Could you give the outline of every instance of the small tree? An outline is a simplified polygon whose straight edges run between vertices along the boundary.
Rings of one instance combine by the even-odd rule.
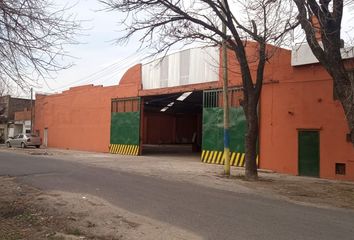
[[[337,96],[341,103],[345,113],[350,131],[352,144],[354,144],[354,80],[350,79],[349,75],[346,69],[341,53],[341,48],[343,47],[343,43],[341,39],[341,31],[344,2],[343,0],[322,0],[318,1],[314,0],[294,0],[298,10],[298,18],[305,33],[307,42],[309,45],[313,53],[319,61],[320,63],[327,71],[333,79],[334,83],[334,89]],[[317,30],[320,34],[321,42],[316,37],[316,32]],[[317,21],[319,25],[317,29],[313,21]]]
[[[64,66],[58,62],[57,59],[66,55],[62,47],[66,44],[72,44],[76,42],[72,39],[79,26],[72,17],[64,14],[66,9],[55,10],[55,6],[47,2],[47,0],[0,0],[0,74],[2,83],[9,86],[14,84],[23,89],[28,88],[37,82],[39,77],[44,78],[48,73],[69,67],[68,65]]]
[[[222,40],[226,40],[229,48],[234,52],[240,67],[244,97],[242,104],[248,125],[245,141],[246,161],[245,176],[249,179],[257,179],[257,167],[256,163],[259,126],[257,108],[262,87],[264,70],[267,61],[273,53],[267,45],[267,43],[278,45],[284,40],[287,31],[295,27],[293,11],[291,1],[282,0],[259,0],[251,1],[243,0],[231,5],[228,0],[191,0],[187,1],[173,0],[101,0],[106,6],[108,10],[126,13],[126,18],[119,23],[126,25],[124,36],[118,40],[125,41],[138,32],[142,32],[141,42],[150,48],[154,47],[158,53],[168,51],[172,45],[181,42],[188,44],[198,41],[220,45]],[[255,43],[257,54],[250,59],[246,46],[250,39]],[[250,69],[250,64],[256,64],[256,75],[254,78]],[[221,22],[227,26],[227,34],[222,33]]]

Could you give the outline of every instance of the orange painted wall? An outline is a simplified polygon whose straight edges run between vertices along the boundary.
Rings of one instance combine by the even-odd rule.
[[[273,56],[267,61],[265,65],[264,76],[264,83],[266,84],[272,82],[277,80],[275,79],[285,79],[289,77],[285,69],[291,69],[290,62],[283,62],[284,57],[288,56],[290,53],[290,51],[283,49],[276,48],[272,46],[268,46],[269,54]],[[237,86],[239,87],[242,86],[242,77],[240,68],[234,52],[232,50],[228,50],[228,69],[229,85],[230,87]],[[255,82],[258,62],[257,53],[257,45],[252,42],[247,43],[246,52],[249,63],[249,66],[253,82]],[[219,73],[220,83],[220,87],[222,87],[222,67],[220,67]],[[285,71],[279,71],[279,69],[284,69]],[[220,64],[221,62],[221,54],[220,57]]]
[[[264,85],[261,97],[260,110],[260,122],[261,126],[260,137],[260,167],[274,170],[278,172],[287,173],[298,175],[298,129],[318,129],[320,133],[320,177],[324,178],[337,179],[354,180],[354,148],[350,143],[346,141],[346,134],[349,132],[343,111],[339,101],[333,100],[333,81],[324,69],[319,64],[296,67],[290,67],[290,52],[282,55],[277,61],[276,69],[273,69],[272,79],[277,83]],[[346,163],[346,175],[344,176],[335,174],[335,163]]]
[[[354,180],[354,147],[346,141],[346,134],[348,130],[343,111],[339,102],[333,100],[332,80],[323,68],[317,64],[298,67],[292,67],[290,63],[291,52],[287,50],[280,50],[273,53],[274,55],[266,65],[265,70],[263,91],[261,96],[260,109],[260,167],[294,175],[298,175],[298,150],[297,137],[298,129],[320,129],[320,176],[324,178],[330,178]],[[141,90],[141,65],[137,65],[128,70],[121,80],[119,85],[110,87],[90,86],[84,86],[73,88],[60,94],[46,96],[36,95],[36,112],[35,130],[39,130],[42,138],[44,128],[48,128],[48,143],[50,147],[66,148],[92,151],[107,152],[110,138],[110,113],[111,99],[137,96],[158,95],[167,93],[189,91],[222,87],[221,81],[209,83],[170,88],[151,90]],[[229,50],[229,86],[240,86],[242,81],[240,71],[234,54]],[[248,44],[248,56],[254,62],[251,66],[253,76],[256,68],[256,59],[252,59],[257,47],[253,44]],[[335,162],[346,163],[346,176],[335,175]]]
[[[354,147],[346,139],[346,135],[349,131],[340,102],[333,100],[333,81],[324,69],[319,64],[291,67],[291,52],[285,49],[274,51],[274,55],[265,66],[264,83],[260,101],[260,167],[278,172],[298,175],[298,129],[320,129],[320,177],[324,178],[349,180],[354,181]],[[229,86],[238,86],[242,84],[240,70],[234,54],[230,50],[228,54],[229,64]],[[335,175],[335,162],[346,164],[346,175]],[[249,44],[247,51],[250,61],[256,49],[254,44]],[[252,76],[255,76],[256,62],[251,65]],[[221,78],[222,68],[219,73]]]
[[[136,65],[129,70],[123,77],[120,85],[107,87],[89,85],[71,88],[67,91],[60,94],[50,95],[46,96],[42,95],[36,95],[35,124],[35,130],[39,130],[43,140],[44,128],[48,128],[48,146],[52,147],[103,152],[108,152],[108,148],[110,141],[111,99],[137,96],[141,85],[141,65]]]

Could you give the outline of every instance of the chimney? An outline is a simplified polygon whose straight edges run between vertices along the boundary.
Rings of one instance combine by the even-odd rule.
[[[321,32],[321,28],[320,23],[318,19],[314,14],[311,18],[311,22],[313,27],[315,31],[315,36],[317,41],[320,42],[322,41]]]
[[[318,19],[314,14],[311,18],[311,22],[313,27],[315,31],[315,35],[317,42],[321,42],[322,40],[321,31],[321,27],[320,23]],[[344,48],[344,40],[342,39],[340,39],[340,48]]]

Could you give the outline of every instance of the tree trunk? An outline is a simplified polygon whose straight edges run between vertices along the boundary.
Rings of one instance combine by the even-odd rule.
[[[354,98],[353,94],[354,92],[354,85],[353,80],[349,78],[343,65],[337,64],[340,65],[336,68],[331,69],[332,71],[329,70],[330,74],[332,77],[334,82],[335,90],[337,96],[342,104],[345,115],[349,128],[349,133],[351,138],[351,142],[354,146]]]
[[[257,108],[258,104],[258,97],[255,96],[255,94],[249,94],[248,103],[246,103],[244,107],[246,111],[245,111],[247,122],[247,130],[245,138],[245,176],[247,180],[256,180],[258,177],[256,157],[257,159],[257,146],[259,130],[259,125]]]
[[[345,115],[346,120],[348,124],[351,143],[352,143],[354,147],[354,80],[350,78],[350,77],[344,65],[341,55],[340,46],[336,48],[327,47],[326,51],[325,53],[327,57],[326,61],[320,59],[320,61],[324,67],[333,79],[333,83],[334,91],[343,108]],[[326,45],[330,45],[329,43]]]

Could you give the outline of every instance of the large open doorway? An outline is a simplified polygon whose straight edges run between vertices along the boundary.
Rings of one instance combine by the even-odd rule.
[[[196,156],[201,151],[202,133],[203,91],[196,91],[194,92],[190,92],[169,94],[154,96],[147,96],[142,98],[143,104],[142,120],[141,125],[142,154],[146,155],[153,154],[167,154],[190,155],[194,153]]]

